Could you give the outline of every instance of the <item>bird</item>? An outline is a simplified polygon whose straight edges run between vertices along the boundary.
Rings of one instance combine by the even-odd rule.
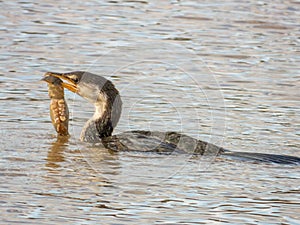
[[[196,139],[187,135],[173,131],[164,132],[156,131],[147,131],[141,130],[127,131],[113,136],[113,131],[117,124],[120,118],[122,110],[122,100],[119,92],[113,83],[105,77],[84,71],[74,71],[65,73],[51,72],[46,72],[44,77],[53,77],[63,80],[60,86],[82,97],[94,105],[95,111],[92,117],[87,121],[82,130],[80,136],[81,141],[93,143],[102,143],[104,147],[112,151],[134,151],[155,152],[163,154],[183,153],[187,153],[195,155],[211,155],[227,157],[235,159],[258,162],[276,163],[285,164],[300,164],[300,158],[295,156],[272,154],[253,152],[247,152],[231,151],[208,142]]]
[[[53,125],[58,135],[63,136],[67,136],[69,135],[68,130],[69,116],[69,112],[67,103],[64,98],[64,89],[62,85],[63,81],[60,79],[56,77],[52,76],[46,76],[41,79],[41,80],[47,82],[48,84],[48,94],[50,98],[50,117]]]

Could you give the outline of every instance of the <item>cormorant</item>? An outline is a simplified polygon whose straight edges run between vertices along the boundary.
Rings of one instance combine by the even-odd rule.
[[[82,130],[80,137],[82,141],[97,143],[101,141],[106,148],[115,151],[144,151],[164,153],[180,152],[203,155],[204,154],[210,154],[223,156],[227,156],[231,158],[237,158],[241,160],[247,160],[259,162],[265,162],[287,164],[300,164],[300,157],[283,155],[245,152],[233,152],[204,141],[199,140],[177,132],[141,131],[139,130],[126,132],[116,135],[111,135],[119,120],[122,109],[122,102],[119,92],[112,82],[101,76],[87,72],[81,71],[75,71],[73,72],[65,73],[47,72],[44,79],[49,83],[49,88],[59,82],[59,86],[53,86],[62,94],[61,87],[66,88],[71,91],[86,99],[95,106],[95,111],[93,116],[87,122]],[[67,82],[56,81],[52,82],[47,81],[48,77],[57,78]],[[58,131],[55,119],[51,119],[54,125]],[[54,106],[52,110],[56,111]],[[50,118],[56,118],[54,115]],[[66,102],[62,105],[66,106]]]

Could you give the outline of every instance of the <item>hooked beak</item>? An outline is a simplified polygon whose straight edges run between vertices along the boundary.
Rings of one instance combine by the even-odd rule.
[[[41,80],[44,80],[48,82],[47,79],[47,77],[55,77],[60,79],[64,81],[66,81],[69,83],[62,82],[61,86],[62,85],[65,89],[66,88],[71,91],[75,93],[79,92],[78,91],[78,88],[76,83],[71,79],[67,76],[71,74],[57,73],[51,72],[47,72],[46,74],[45,72],[44,78]]]

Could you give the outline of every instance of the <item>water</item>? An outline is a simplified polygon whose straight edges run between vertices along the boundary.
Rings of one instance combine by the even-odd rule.
[[[39,80],[45,71],[67,72],[74,70],[85,70],[105,76],[113,81],[121,93],[124,102],[123,115],[115,133],[133,129],[170,130],[180,131],[197,138],[215,143],[232,150],[285,154],[299,156],[300,117],[299,70],[299,3],[295,1],[273,1],[237,2],[232,0],[220,3],[188,1],[110,1],[106,2],[92,1],[54,2],[17,1],[1,2],[0,17],[0,52],[0,105],[1,137],[0,180],[1,224],[232,224],[299,224],[300,200],[299,167],[250,163],[219,159],[214,156],[199,157],[134,153],[109,154],[106,150],[78,142],[80,130],[87,118],[92,115],[92,106],[79,97],[67,92],[67,98],[71,112],[70,130],[71,136],[69,140],[57,140],[48,113],[49,102],[46,85]]]

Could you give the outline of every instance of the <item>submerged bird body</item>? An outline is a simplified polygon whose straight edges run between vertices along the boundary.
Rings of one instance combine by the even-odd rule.
[[[218,155],[245,160],[249,160],[259,162],[269,162],[287,164],[300,164],[300,158],[291,156],[259,153],[235,152],[230,151],[207,142],[195,139],[186,135],[175,132],[131,131],[116,135],[112,135],[113,130],[117,124],[121,114],[122,106],[122,102],[118,91],[112,83],[103,77],[88,72],[78,71],[67,73],[59,73],[47,72],[45,76],[59,78],[68,82],[63,82],[61,86],[77,94],[91,102],[95,107],[95,112],[92,118],[87,121],[81,133],[80,140],[88,142],[97,143],[101,142],[106,148],[115,151],[140,151],[166,153],[179,152],[203,155]]]
[[[146,131],[138,130],[134,130],[115,135],[108,137],[102,139],[102,144],[107,148],[114,151],[142,151],[147,152],[168,153],[186,153],[198,155],[218,155],[226,151],[224,148],[216,146],[216,145],[196,139],[181,133],[175,132]]]
[[[62,85],[63,82],[58,78],[50,76],[45,76],[42,80],[47,82],[48,84],[48,92],[50,99],[50,115],[52,123],[56,131],[59,135],[65,136],[69,135],[68,134],[69,112],[67,104],[64,98],[64,89]]]

